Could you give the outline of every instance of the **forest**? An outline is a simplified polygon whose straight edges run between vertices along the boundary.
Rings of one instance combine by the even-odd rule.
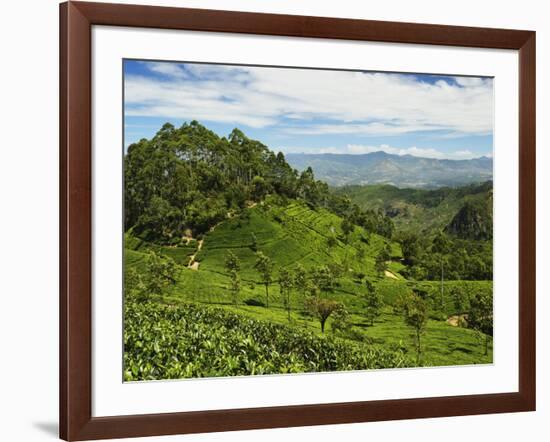
[[[385,185],[360,185],[333,187],[316,178],[311,166],[299,171],[291,167],[282,152],[276,152],[236,128],[224,138],[194,120],[177,128],[167,122],[153,137],[130,145],[124,155],[124,252],[125,260],[124,377],[125,381],[202,377],[479,364],[492,363],[493,306],[492,293],[492,182],[434,189],[406,189]]]

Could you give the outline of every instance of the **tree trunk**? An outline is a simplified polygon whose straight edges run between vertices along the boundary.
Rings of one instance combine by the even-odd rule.
[[[268,284],[265,284],[266,294],[266,308],[269,308],[269,297],[268,288]]]
[[[321,318],[320,321],[321,325],[321,329],[322,333],[324,333],[326,318]]]

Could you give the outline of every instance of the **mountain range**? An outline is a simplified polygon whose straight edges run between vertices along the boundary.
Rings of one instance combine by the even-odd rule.
[[[311,167],[316,177],[332,186],[375,184],[389,184],[403,188],[436,188],[444,186],[456,186],[493,180],[493,159],[485,156],[478,158],[466,160],[455,160],[426,158],[409,155],[395,155],[379,151],[366,154],[319,154],[289,153],[285,155],[291,166],[301,171]]]

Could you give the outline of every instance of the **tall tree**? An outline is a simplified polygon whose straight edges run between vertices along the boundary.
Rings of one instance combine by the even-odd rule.
[[[269,308],[269,287],[272,281],[273,264],[270,258],[260,251],[256,253],[256,260],[254,268],[259,272],[262,284],[265,286],[266,302],[266,307]]]
[[[484,354],[488,355],[489,340],[493,333],[493,301],[491,293],[479,291],[474,294],[470,300],[470,307],[468,317],[468,326],[479,332],[484,338]]]
[[[287,269],[283,267],[279,271],[278,279],[282,300],[286,310],[287,310],[288,321],[291,322],[291,293],[294,286],[294,275]]]
[[[453,287],[451,290],[451,297],[453,304],[456,316],[457,316],[457,325],[460,326],[462,325],[462,314],[465,308],[465,303],[464,296],[462,292],[459,287]]]
[[[405,299],[402,308],[403,308],[404,320],[406,325],[413,329],[413,336],[417,357],[417,364],[420,365],[422,350],[421,341],[421,337],[425,330],[428,317],[427,307],[425,301],[418,294],[410,293]]]
[[[364,295],[365,305],[366,303],[365,311],[365,315],[371,326],[373,326],[375,320],[380,314],[380,310],[382,306],[382,300],[373,284],[369,280],[365,281],[366,290]]]
[[[322,333],[324,333],[326,321],[330,316],[331,314],[341,307],[341,304],[333,300],[328,299],[320,298],[316,296],[310,296],[306,302],[306,306],[311,313],[319,320],[321,328]]]
[[[431,251],[439,257],[440,263],[441,278],[440,279],[440,307],[443,311],[444,305],[444,264],[445,256],[449,253],[451,245],[449,240],[443,232],[439,232],[433,239],[432,244]]]
[[[229,274],[230,280],[230,292],[231,290],[233,304],[238,304],[238,296],[241,288],[240,279],[238,272],[240,271],[240,262],[238,258],[232,251],[228,250],[226,253],[225,262],[225,267]]]
[[[312,278],[315,282],[315,283],[322,293],[333,292],[336,281],[335,272],[328,266],[321,266],[314,270],[312,274]]]

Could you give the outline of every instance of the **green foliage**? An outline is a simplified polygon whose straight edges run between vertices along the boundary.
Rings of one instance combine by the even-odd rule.
[[[294,275],[287,269],[283,267],[279,271],[279,275],[278,279],[282,301],[284,306],[287,311],[289,323],[291,319],[291,293],[294,287]]]
[[[225,263],[225,267],[229,274],[230,278],[230,290],[232,297],[233,304],[238,304],[238,299],[239,293],[241,289],[241,283],[240,278],[238,273],[240,269],[240,263],[238,257],[232,252],[228,249],[226,256]]]
[[[412,364],[400,350],[386,350],[349,343],[328,337],[322,338],[308,332],[266,322],[249,319],[223,310],[191,304],[176,307],[153,303],[140,303],[128,302],[125,307],[124,354],[124,381],[134,381],[224,376],[274,374],[406,367]]]
[[[364,297],[365,303],[365,315],[367,319],[371,326],[373,326],[375,320],[380,314],[380,309],[382,308],[383,304],[382,300],[373,284],[366,280],[366,289]]]
[[[488,294],[483,292],[475,292],[475,293],[470,300],[470,308],[468,318],[468,323],[469,327],[474,329],[484,336],[484,351],[487,356],[488,352],[489,337],[493,335],[493,301],[492,296],[488,296]]]
[[[339,309],[343,308],[342,304],[339,303],[333,300],[321,298],[317,296],[311,296],[306,299],[306,309],[319,320],[321,328],[321,332],[324,333],[325,327],[326,322],[332,313]]]
[[[254,267],[259,273],[261,280],[265,287],[266,303],[266,307],[269,307],[269,286],[272,282],[272,278],[273,264],[270,258],[261,252],[256,252],[256,261]]]
[[[162,295],[174,287],[177,281],[178,268],[172,259],[159,254],[154,251],[150,251],[145,257],[144,262],[144,269],[141,273],[135,268],[125,267],[125,293],[129,299],[134,299],[141,301]]]
[[[492,193],[493,185],[491,181],[479,184],[471,184],[458,187],[443,187],[431,190],[407,188],[400,188],[389,185],[363,185],[345,186],[333,189],[337,195],[349,197],[352,204],[357,204],[362,210],[381,210],[393,221],[396,231],[426,235],[431,235],[436,231],[445,229],[453,218],[466,203],[470,202],[480,207],[484,218],[488,221],[492,211]]]
[[[349,335],[352,329],[351,316],[349,312],[342,303],[341,303],[332,314],[331,328],[334,333],[339,334],[345,336]]]
[[[402,306],[405,324],[413,330],[413,337],[415,344],[417,356],[417,364],[420,365],[422,352],[421,337],[425,330],[428,318],[428,310],[425,302],[418,294],[410,294],[405,298]]]
[[[453,234],[462,239],[481,240],[485,240],[492,239],[493,231],[492,202],[492,198],[489,202],[485,201],[474,201],[476,202],[467,201],[456,214],[451,221],[446,227],[447,232]]]

